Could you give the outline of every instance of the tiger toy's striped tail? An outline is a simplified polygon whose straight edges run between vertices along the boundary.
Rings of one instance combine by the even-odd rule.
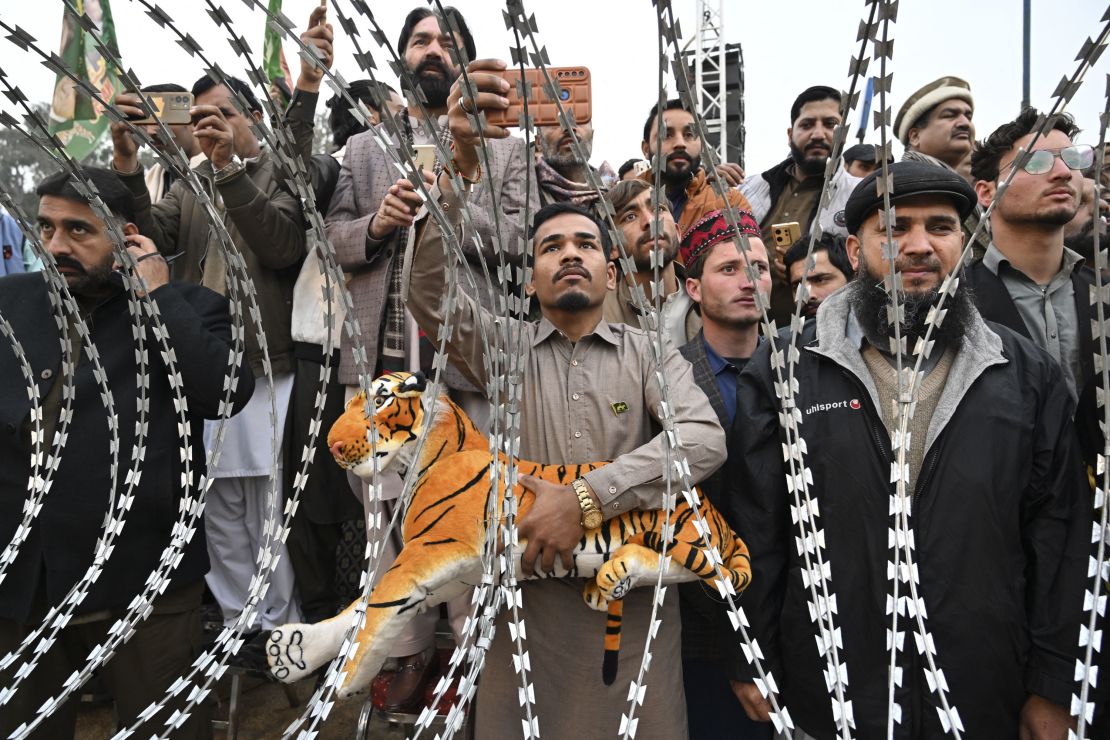
[[[617,675],[623,613],[623,600],[616,600],[609,603],[607,611],[607,619],[604,642],[604,654],[602,672],[605,685],[611,685],[615,680]]]

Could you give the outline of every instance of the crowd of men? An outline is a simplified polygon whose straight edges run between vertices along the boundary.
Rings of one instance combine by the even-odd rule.
[[[536,505],[519,523],[527,572],[548,568],[582,538],[587,506],[609,517],[627,510],[659,508],[674,472],[659,469],[664,438],[675,440],[693,478],[750,548],[754,580],[739,599],[800,739],[839,736],[785,462],[776,345],[792,340],[760,333],[764,310],[780,329],[803,298],[794,402],[836,600],[839,654],[849,668],[856,738],[886,737],[889,677],[901,712],[895,737],[941,737],[947,714],[911,638],[891,671],[887,612],[891,471],[898,444],[906,445],[916,571],[947,699],[956,705],[967,737],[1065,738],[1071,726],[1095,496],[1088,476],[1104,446],[1098,415],[1099,364],[1092,335],[1093,237],[1103,222],[1093,152],[1067,115],[1050,119],[1043,135],[1030,108],[976,143],[972,91],[962,78],[943,76],[907,98],[893,124],[905,154],[891,162],[893,217],[884,216],[881,150],[863,143],[846,149],[823,193],[842,103],[836,88],[817,85],[800,92],[788,109],[787,157],[755,175],[727,162],[707,169],[694,112],[679,100],[643,107],[642,160],[629,160],[601,192],[590,184],[593,129],[587,122],[573,128],[585,161],[560,126],[539,128],[534,157],[516,131],[489,125],[479,133],[470,114],[507,108],[503,61],[470,62],[474,98],[462,95],[456,49],[479,59],[466,19],[450,8],[455,33],[424,7],[406,17],[396,45],[452,155],[424,180],[475,274],[500,274],[498,245],[531,245],[519,455],[547,463],[613,462],[582,477],[588,504],[571,487],[528,481]],[[204,76],[193,84],[192,124],[147,129],[154,150],[181,149],[209,196],[202,200],[170,167],[141,165],[139,141],[124,122],[112,125],[112,167],[83,169],[112,213],[176,352],[176,371],[152,351],[146,406],[139,404],[130,312],[109,228],[68,171],[39,183],[38,233],[92,333],[103,375],[76,331],[77,316],[55,325],[47,283],[35,272],[19,233],[3,222],[4,273],[0,305],[25,353],[0,348],[0,424],[7,435],[0,467],[0,543],[14,538],[37,465],[32,451],[51,448],[64,420],[69,434],[47,500],[0,586],[0,655],[14,650],[89,568],[115,476],[101,378],[111,389],[121,452],[134,448],[140,415],[147,421],[146,456],[127,523],[88,597],[0,713],[0,736],[33,719],[127,609],[174,533],[184,487],[207,488],[203,519],[149,615],[99,673],[125,727],[157,700],[203,649],[201,605],[213,602],[225,626],[241,623],[265,539],[271,477],[290,496],[314,416],[328,333],[324,270],[284,163],[255,133],[266,114],[250,84]],[[433,144],[416,104],[377,82],[356,81],[349,90],[371,109],[370,132],[337,97],[327,102],[333,153],[311,154],[323,69],[305,60],[283,111],[352,300],[367,372],[430,371],[447,279],[442,230],[412,180],[399,174],[379,139],[398,129],[408,147]],[[637,735],[641,738],[770,738],[772,708],[715,592],[693,582],[666,593]],[[544,737],[603,736],[617,731],[651,626],[652,593],[644,588],[626,596],[620,674],[610,687],[600,681],[605,616],[586,607],[573,580],[548,578],[521,585],[537,712]],[[284,623],[325,619],[340,610],[335,554],[344,522],[394,511],[403,485],[387,475],[380,498],[332,462],[321,434],[297,516],[235,662],[262,669],[268,632]],[[483,430],[489,426],[484,331],[496,318],[489,291],[463,286],[449,336],[448,392]],[[502,617],[491,645],[470,722],[474,738],[516,737],[521,728],[510,632]],[[425,612],[396,641],[386,709],[415,712],[437,673],[434,612]],[[898,433],[904,391],[887,288],[891,259],[901,276],[899,333],[909,351],[933,327],[907,436]],[[338,334],[322,417],[325,430],[359,389],[361,378],[350,338]],[[662,417],[663,390],[642,321],[658,276],[670,420]],[[229,304],[240,269],[251,279],[257,310],[244,311],[242,362],[229,366],[236,340]],[[301,37],[330,68],[335,33],[319,7]],[[52,710],[36,737],[71,736],[77,710],[73,699]],[[968,235],[1013,174],[969,263],[960,261]],[[209,705],[203,702],[174,736],[210,737]],[[236,379],[217,461],[208,463],[230,378]],[[143,117],[140,96],[122,92],[113,103],[124,116]],[[629,257],[620,261],[602,214],[609,207]],[[241,259],[229,260],[208,208],[214,208]],[[935,321],[939,289],[958,270],[963,277]],[[71,397],[61,363],[66,341],[76,358]],[[188,417],[193,449],[179,454],[179,411]],[[446,610],[460,639],[469,599]],[[467,223],[453,175],[466,184]],[[0,672],[0,687],[12,682],[18,663]],[[399,544],[392,535],[381,544],[395,558]],[[188,406],[178,408],[174,371]],[[27,394],[24,359],[37,393]],[[144,92],[188,89],[167,83]]]

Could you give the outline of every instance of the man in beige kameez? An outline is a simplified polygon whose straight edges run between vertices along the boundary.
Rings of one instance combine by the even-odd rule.
[[[538,462],[572,464],[611,459],[612,464],[583,476],[592,502],[606,519],[631,509],[660,508],[668,483],[676,494],[682,484],[666,454],[661,426],[662,395],[648,335],[636,329],[602,320],[602,302],[616,284],[607,233],[591,214],[569,204],[554,204],[536,215],[532,237],[534,269],[527,291],[540,305],[542,319],[512,325],[523,334],[520,457]],[[627,708],[628,687],[637,675],[650,620],[652,589],[635,589],[625,600],[619,674],[611,686],[601,680],[606,615],[584,605],[581,578],[523,582],[523,611],[539,727],[543,738],[574,739],[614,735]],[[687,727],[682,689],[677,593],[671,589],[664,598],[643,705],[637,708],[640,740],[686,738]],[[725,459],[724,436],[708,400],[693,379],[690,365],[672,348],[663,357],[678,454],[687,459],[694,482],[709,476]],[[586,510],[572,488],[525,477],[521,480],[537,497],[532,511],[519,521],[525,572],[551,570],[557,556],[569,564],[569,553],[582,537]],[[509,738],[521,734],[521,714],[506,617],[502,615],[482,673],[475,719],[476,738]],[[406,306],[426,334],[437,337],[442,320],[439,306],[447,281],[442,232],[433,217],[418,223],[419,235],[405,263]],[[461,292],[458,311],[452,316],[448,347],[451,361],[481,389],[487,385],[484,336],[493,338],[495,315]],[[474,135],[461,109],[457,88],[449,101],[449,119],[455,139],[455,167],[469,180],[480,178]],[[477,99],[479,107],[499,107],[506,87],[489,72],[500,62],[473,62],[468,72],[471,83],[486,92]],[[443,176],[431,192],[461,238],[460,200]],[[415,202],[405,196],[389,205],[412,209]],[[507,136],[506,130],[488,126],[486,137]],[[395,187],[411,192],[412,185],[401,179]]]

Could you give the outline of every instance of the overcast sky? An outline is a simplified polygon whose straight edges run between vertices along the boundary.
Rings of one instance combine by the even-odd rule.
[[[745,60],[747,149],[745,162],[750,173],[764,169],[784,158],[790,104],[797,93],[814,83],[846,88],[849,59],[856,49],[855,34],[866,5],[860,0],[773,0],[724,0],[725,39],[742,44]],[[540,41],[547,47],[552,65],[585,65],[592,69],[595,129],[594,164],[607,159],[615,166],[638,154],[643,123],[656,96],[657,50],[654,10],[650,0],[534,0],[525,6],[536,17]],[[893,114],[908,94],[939,75],[952,74],[969,80],[974,95],[979,138],[1017,113],[1021,98],[1022,0],[903,0],[894,30]],[[1074,57],[1086,37],[1097,35],[1106,5],[1098,0],[1033,0],[1032,103],[1047,108],[1059,79],[1075,71]],[[172,36],[152,22],[134,0],[112,0],[121,54],[144,84],[173,81],[187,86],[202,74],[201,65],[175,44]],[[204,13],[201,0],[166,2],[161,4],[226,70],[241,73],[242,68],[220,32]],[[24,2],[3,0],[5,21],[23,26],[47,51],[57,51],[63,5],[55,0]],[[479,56],[507,57],[511,35],[506,31],[498,3],[482,0],[455,0],[475,35]],[[49,100],[54,78],[34,57],[0,38],[0,67],[34,100]],[[1100,60],[1069,108],[1084,129],[1081,139],[1098,140],[1098,115],[1104,108],[1109,53]],[[222,2],[260,59],[265,15],[232,0]],[[393,44],[406,12],[419,3],[369,2]],[[384,52],[370,39],[367,21],[358,17],[362,46],[376,57],[382,78],[393,83]],[[338,38],[338,70],[349,80],[363,76],[352,58],[349,39]],[[695,31],[695,0],[673,0],[687,40]],[[302,24],[317,0],[284,0],[284,13]],[[287,42],[286,53],[296,75],[295,47]],[[354,12],[347,0],[334,0],[345,13]],[[0,98],[0,109],[13,110],[9,102]],[[878,141],[873,130],[866,141]]]

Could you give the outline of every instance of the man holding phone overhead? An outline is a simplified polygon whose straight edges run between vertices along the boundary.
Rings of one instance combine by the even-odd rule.
[[[411,240],[410,227],[423,202],[407,180],[397,182],[395,165],[378,144],[377,137],[389,137],[391,128],[383,123],[348,140],[339,180],[327,218],[327,231],[341,266],[351,275],[349,286],[370,372],[421,369],[418,329],[406,312],[401,297],[402,254]],[[527,160],[522,139],[510,138],[488,141],[489,173],[483,160],[483,174],[469,197],[470,214],[482,246],[477,246],[472,234],[464,233],[460,241],[478,286],[482,286],[483,262],[492,274],[498,273],[498,237],[505,248],[514,252],[522,235]],[[396,46],[404,65],[423,94],[425,110],[434,118],[445,144],[449,136],[446,120],[448,94],[460,72],[457,56],[465,50],[467,60],[475,58],[475,45],[463,15],[451,7],[445,11],[459,32],[453,33],[440,26],[439,18],[427,7],[417,7],[407,15]],[[394,644],[401,671],[386,700],[387,711],[416,709],[434,672],[432,644],[435,613],[418,616]],[[404,91],[410,103],[396,121],[415,161],[427,156],[433,143],[421,119],[421,108],[410,91]],[[488,401],[455,368],[448,366],[443,373],[451,395],[481,427],[488,418]],[[351,397],[358,389],[359,380],[353,353],[344,350],[338,375]],[[383,501],[375,504],[390,509],[401,489],[401,478],[392,475],[383,487]],[[366,504],[370,502],[361,481],[353,478],[352,487]],[[480,287],[476,297],[487,307],[491,304],[488,292]],[[424,172],[447,164],[433,160]]]
[[[141,127],[151,138],[150,147],[162,153],[172,151],[173,145],[164,139],[157,120],[161,120],[169,131],[175,144],[181,148],[191,167],[199,165],[204,159],[199,145],[192,132],[190,110],[193,104],[193,96],[182,86],[171,82],[144,87],[143,91],[150,99],[155,109],[153,116],[133,121],[135,125]],[[156,161],[146,172],[145,179],[152,203],[156,203],[167,194],[177,176],[172,170],[165,168],[161,161]]]
[[[292,387],[294,360],[290,318],[294,284],[306,252],[306,234],[300,203],[290,190],[272,152],[262,146],[251,126],[262,119],[263,110],[249,84],[231,77],[219,83],[205,75],[193,84],[192,131],[205,159],[193,169],[209,192],[253,283],[260,312],[245,311],[244,349],[257,383],[254,395],[242,413],[226,425],[222,455],[208,473],[213,482],[208,495],[205,516],[212,567],[206,579],[228,625],[235,623],[245,606],[264,530],[269,477],[272,473],[271,426],[284,427]],[[134,141],[125,123],[112,124],[113,168],[135,198],[135,221],[142,233],[151,236],[162,253],[184,255],[172,268],[175,279],[207,287],[222,295],[228,295],[228,265],[219,239],[196,195],[181,181],[175,182],[160,201],[152,206]],[[251,668],[261,666],[268,629],[300,617],[291,565],[283,544],[278,552],[279,562],[247,636],[248,644],[236,657],[236,661]],[[135,94],[118,95],[114,104],[124,116],[145,115]],[[277,413],[272,421],[264,351],[259,340],[260,331],[265,333]]]

